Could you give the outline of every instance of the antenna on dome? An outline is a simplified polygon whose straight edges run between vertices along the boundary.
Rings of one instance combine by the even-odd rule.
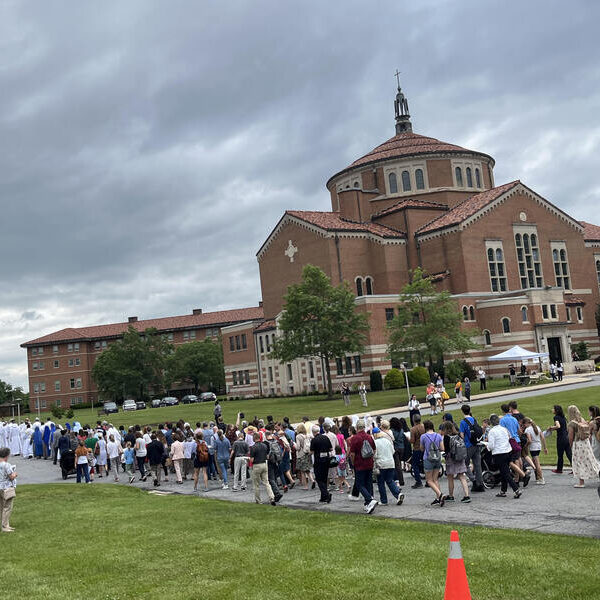
[[[401,90],[399,77],[400,73],[397,69],[395,75],[397,79],[397,94],[394,102],[395,114],[395,123],[396,135],[404,133],[412,133],[412,125],[410,121],[410,117],[408,103],[407,99]]]

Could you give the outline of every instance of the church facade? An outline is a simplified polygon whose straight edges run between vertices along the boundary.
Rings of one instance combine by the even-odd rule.
[[[324,367],[318,359],[299,359],[285,365],[268,358],[288,285],[299,282],[306,263],[321,267],[335,286],[344,280],[354,290],[356,311],[369,313],[370,330],[363,354],[339,357],[331,366],[335,383],[368,381],[369,372],[376,369],[384,374],[393,366],[387,354],[386,324],[397,311],[398,295],[417,266],[428,272],[438,289],[450,291],[466,328],[477,328],[479,349],[469,352],[466,360],[493,373],[505,372],[508,365],[488,363],[487,358],[517,344],[535,352],[548,352],[552,361],[563,361],[567,372],[575,367],[571,364],[571,345],[585,340],[593,357],[600,353],[595,314],[599,301],[600,263],[600,227],[577,220],[518,180],[495,185],[493,157],[413,132],[406,98],[399,87],[395,103],[396,135],[334,175],[326,182],[332,209],[323,212],[287,210],[258,250],[264,317],[222,328],[228,396],[287,395],[324,389]],[[235,342],[243,336],[248,341],[244,349]]]

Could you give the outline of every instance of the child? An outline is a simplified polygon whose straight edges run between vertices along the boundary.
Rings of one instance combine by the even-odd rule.
[[[88,456],[87,454],[89,469],[90,481],[94,481],[94,474],[96,462],[96,459],[92,449],[88,449]]]
[[[432,415],[436,414],[436,399],[435,397],[436,389],[433,383],[429,383],[426,389],[426,398],[430,405],[431,412],[430,414]]]
[[[536,477],[536,485],[545,485],[545,482],[539,459],[540,452],[543,450],[546,455],[548,452],[545,441],[545,437],[540,429],[532,419],[525,417],[522,422],[522,427],[526,436],[527,436],[530,456],[526,456],[532,461]]]
[[[132,484],[135,479],[133,474],[134,452],[130,441],[128,441],[125,449],[123,454],[125,461],[124,467],[126,475],[129,475],[129,484]]]
[[[348,465],[345,453],[339,445],[336,445],[335,451],[338,462],[337,468],[338,490],[339,493],[344,493],[344,484],[349,491],[351,487],[347,481],[348,473]]]

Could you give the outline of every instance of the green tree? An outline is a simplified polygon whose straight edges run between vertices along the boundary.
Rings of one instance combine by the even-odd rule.
[[[398,368],[393,368],[385,375],[384,379],[385,389],[397,389],[405,386],[405,379],[404,375]]]
[[[321,358],[325,366],[328,396],[333,397],[330,361],[349,352],[361,352],[363,348],[369,326],[367,314],[355,312],[354,296],[344,282],[335,288],[321,269],[312,265],[306,265],[303,270],[301,283],[289,286],[285,298],[285,305],[278,324],[282,334],[275,342],[271,356],[283,362],[305,357],[317,356]]]
[[[224,385],[224,370],[222,344],[213,342],[210,338],[202,341],[188,343],[178,346],[170,358],[168,372],[170,380],[181,382],[189,382],[193,385],[196,394],[200,387],[209,387],[220,390]]]
[[[92,376],[100,392],[103,396],[115,399],[128,396],[143,397],[149,388],[164,388],[167,360],[173,351],[173,346],[169,343],[153,329],[148,329],[142,334],[130,326],[128,330],[118,342],[114,343],[99,356],[92,370]]]
[[[436,292],[431,279],[418,267],[412,274],[412,281],[405,286],[400,295],[400,303],[397,316],[388,325],[388,351],[393,360],[400,360],[406,351],[415,352],[420,360],[427,360],[430,372],[436,360],[443,362],[445,354],[457,352],[462,353],[478,347],[471,338],[478,333],[475,329],[466,330],[462,328],[462,317],[455,302],[448,291]]]

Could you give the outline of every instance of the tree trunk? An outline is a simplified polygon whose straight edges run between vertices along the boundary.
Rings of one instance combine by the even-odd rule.
[[[328,357],[322,357],[324,361],[325,365],[326,378],[327,384],[327,392],[328,398],[333,398],[333,389],[331,377],[331,372],[330,365]]]

